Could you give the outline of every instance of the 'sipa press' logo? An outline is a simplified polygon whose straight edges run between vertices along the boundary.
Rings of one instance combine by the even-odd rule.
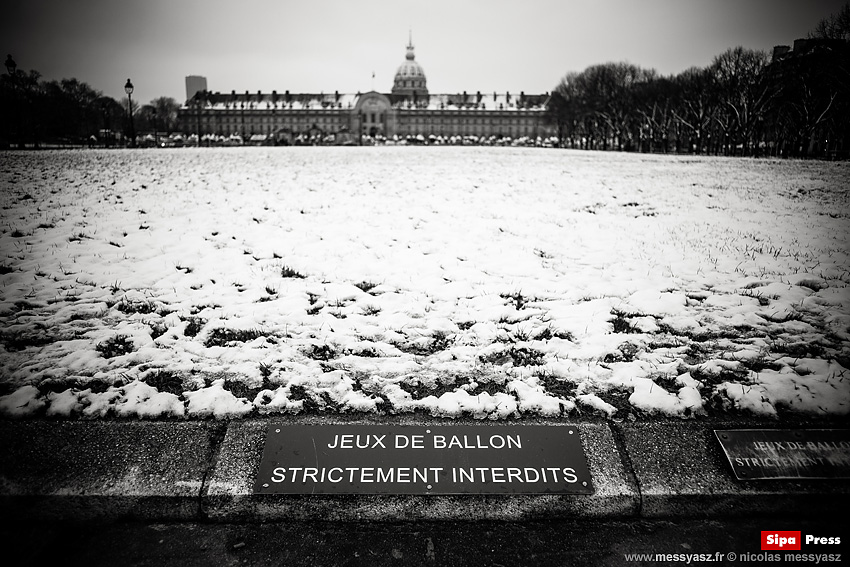
[[[761,531],[761,550],[801,550],[801,531]]]

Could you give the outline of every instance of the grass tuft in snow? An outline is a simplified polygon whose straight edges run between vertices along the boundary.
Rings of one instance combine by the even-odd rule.
[[[539,366],[544,364],[545,353],[534,348],[511,346],[507,353],[513,361],[514,366]]]
[[[513,303],[516,310],[522,310],[525,305],[528,301],[526,297],[523,296],[521,290],[513,293],[499,293],[500,297],[506,300],[510,300]]]
[[[328,361],[334,358],[336,358],[337,354],[334,348],[329,345],[326,344],[322,345],[313,345],[311,350],[308,355],[311,359],[322,361]]]
[[[626,341],[618,346],[615,352],[606,354],[603,360],[604,363],[625,362],[630,362],[634,361],[640,351],[640,347],[632,342]]]
[[[609,319],[609,321],[613,326],[613,333],[637,334],[642,332],[631,323],[630,319],[643,316],[641,313],[631,313],[616,309],[612,309],[611,313],[614,317],[613,319]]]
[[[289,266],[285,265],[281,267],[281,277],[288,278],[304,279],[307,277],[303,274],[302,274]]]
[[[362,281],[353,285],[361,290],[365,293],[369,293],[373,289],[378,286],[378,284],[371,282],[366,281]]]
[[[131,353],[134,349],[134,345],[131,339],[126,335],[117,335],[96,345],[96,350],[105,358],[113,358]]]
[[[197,336],[206,324],[207,320],[195,316],[191,316],[186,318],[180,318],[184,321],[188,323],[187,324],[184,330],[184,335],[188,337],[193,337]]]
[[[572,342],[576,341],[574,335],[568,331],[559,330],[554,328],[550,325],[547,326],[535,333],[533,337],[536,340],[542,340],[546,341],[555,338]]]
[[[6,333],[0,332],[0,340],[7,351],[13,352],[16,351],[22,351],[30,347],[41,347],[53,343],[55,338],[43,332],[39,332],[17,331],[18,332]]]
[[[568,400],[574,398],[576,393],[576,384],[561,378],[553,376],[549,373],[545,372],[540,372],[535,374],[537,376],[539,383],[547,392],[553,396],[560,397]]]
[[[155,312],[157,309],[155,304],[151,301],[130,301],[123,297],[115,306],[120,312],[127,314],[149,314]]]
[[[145,383],[155,388],[160,392],[165,392],[181,396],[186,389],[183,385],[183,381],[180,376],[171,371],[165,370],[159,370],[143,379]]]
[[[224,389],[229,391],[237,398],[244,398],[250,401],[254,400],[259,393],[264,389],[263,387],[255,388],[249,387],[241,381],[234,379],[225,379],[223,387]]]
[[[235,342],[249,342],[258,338],[267,335],[258,329],[238,329],[216,328],[211,331],[204,343],[205,347],[220,346],[226,346],[230,343]]]

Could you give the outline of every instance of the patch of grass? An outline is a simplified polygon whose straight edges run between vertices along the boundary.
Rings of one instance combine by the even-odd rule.
[[[793,358],[821,358],[825,355],[826,351],[825,347],[820,342],[799,342],[795,343],[775,343],[770,347],[770,351],[774,353],[780,353]]]
[[[707,372],[698,367],[690,369],[690,376],[704,385],[700,388],[701,392],[712,390],[716,386],[725,382],[745,382],[749,381],[749,371],[745,368],[731,369],[723,368],[715,373]]]
[[[638,411],[633,407],[629,401],[632,391],[621,389],[608,389],[610,390],[594,392],[597,396],[605,402],[616,408],[618,417],[634,420]]]
[[[314,345],[308,355],[311,359],[322,361],[328,361],[336,358],[337,354],[334,348],[329,345],[326,344],[322,345]]]
[[[780,297],[777,295],[764,295],[759,291],[752,291],[753,288],[745,288],[740,294],[740,295],[757,299],[760,306],[764,307],[770,304],[771,300],[775,300]]]
[[[225,379],[223,387],[224,389],[230,391],[236,398],[245,398],[250,401],[254,400],[259,392],[263,389],[262,387],[256,388],[250,388],[242,382],[238,380]]]
[[[549,340],[553,338],[574,342],[575,338],[573,334],[568,331],[555,329],[550,325],[548,325],[536,333],[533,337],[536,340]]]
[[[44,332],[34,332],[18,331],[13,333],[4,333],[0,334],[0,340],[2,340],[4,347],[9,351],[22,351],[30,347],[39,347],[53,343],[55,339],[51,336]]]
[[[93,238],[89,235],[83,232],[80,232],[75,234],[68,238],[69,242],[77,242],[85,239],[89,239]]]
[[[539,366],[544,364],[545,353],[532,348],[511,346],[508,352],[515,366]]]
[[[433,383],[423,383],[415,380],[411,382],[403,381],[398,383],[399,387],[410,394],[413,399],[418,400],[430,396],[441,397],[443,394],[456,391],[459,385],[454,381],[437,381]]]
[[[291,278],[304,279],[307,277],[289,266],[285,265],[281,267],[281,277],[287,278]]]
[[[98,394],[106,392],[110,387],[123,385],[122,380],[109,382],[99,379],[91,379],[89,380],[75,382],[75,388],[81,390],[90,389],[92,393]]]
[[[409,341],[405,343],[399,343],[395,344],[396,348],[407,354],[411,354],[419,356],[428,356],[447,349],[451,346],[452,338],[449,334],[441,330],[435,330],[425,342],[413,342]]]
[[[370,358],[376,358],[382,355],[373,347],[368,347],[362,349],[358,351],[354,351],[350,354],[361,357]]]
[[[156,311],[156,305],[151,301],[129,301],[125,298],[122,298],[115,306],[120,312],[127,314],[149,314]]]
[[[271,377],[272,373],[272,367],[266,363],[260,362],[259,365],[259,370],[260,374],[263,379],[264,383]]]
[[[469,389],[468,392],[471,396],[476,396],[485,393],[489,394],[490,396],[494,396],[498,393],[505,393],[504,382],[500,384],[491,380],[492,381],[478,382],[475,388]]]
[[[510,300],[513,303],[516,310],[520,310],[524,307],[527,302],[527,298],[522,295],[521,290],[513,293],[499,293],[500,297],[506,300]]]
[[[368,293],[378,285],[378,284],[366,281],[362,281],[353,285],[358,288],[362,290],[363,292]]]
[[[829,287],[827,283],[819,280],[811,279],[804,279],[797,283],[798,286],[805,287],[815,292],[817,292],[825,288]]]
[[[96,345],[96,350],[105,358],[112,358],[128,354],[134,351],[134,346],[132,340],[126,335],[119,334]]]
[[[381,308],[377,306],[371,305],[366,305],[363,309],[363,315],[368,316],[376,316],[381,312]]]
[[[791,321],[802,321],[804,317],[802,313],[794,311],[796,312],[773,313],[767,314],[761,313],[757,313],[758,316],[772,323],[785,323]]]
[[[605,355],[603,362],[607,363],[620,362],[633,362],[640,350],[639,346],[628,341],[621,344],[617,347],[617,351]]]
[[[647,376],[656,385],[671,393],[677,393],[682,387],[677,381],[677,375],[660,372],[656,373],[653,373]]]
[[[638,316],[642,316],[642,314],[625,312],[618,309],[614,309],[610,312],[615,318],[607,320],[613,325],[613,333],[638,334],[642,332],[631,324],[630,319]]]
[[[566,380],[549,375],[549,374],[542,373],[537,375],[539,383],[551,395],[567,399],[569,399],[575,396],[576,385]]]
[[[182,378],[178,375],[171,371],[165,370],[160,370],[152,374],[147,376],[143,382],[155,388],[160,392],[165,392],[181,396],[185,390]]]
[[[221,305],[215,304],[203,304],[194,306],[190,310],[190,315],[196,315],[205,309],[209,308],[210,309],[217,309],[221,308]]]
[[[779,371],[784,367],[780,364],[769,360],[767,358],[762,356],[757,358],[744,360],[741,361],[741,365],[753,372],[760,372],[766,369],[775,371]]]
[[[289,390],[288,399],[292,401],[296,401],[303,400],[303,410],[309,413],[321,410],[322,408],[303,386],[299,385],[292,385]]]
[[[207,322],[208,321],[199,317],[191,316],[190,317],[183,319],[187,324],[184,330],[184,336],[190,337],[194,337],[198,335]]]
[[[165,334],[168,330],[167,326],[160,322],[152,321],[147,323],[147,324],[151,331],[151,336],[153,340],[155,340]]]
[[[248,342],[256,339],[262,336],[265,336],[263,332],[257,329],[238,329],[216,328],[211,331],[204,343],[205,347],[222,346],[226,346],[230,343],[235,342]]]

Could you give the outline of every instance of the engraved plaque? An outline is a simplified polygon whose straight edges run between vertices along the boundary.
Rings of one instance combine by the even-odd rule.
[[[763,479],[829,479],[850,478],[850,430],[836,429],[812,429],[804,430],[782,429],[748,429],[744,430],[714,430],[738,480]]]
[[[270,424],[260,467],[254,488],[254,494],[545,494],[592,494],[593,488],[578,429],[570,426],[451,426],[323,425],[315,426]]]

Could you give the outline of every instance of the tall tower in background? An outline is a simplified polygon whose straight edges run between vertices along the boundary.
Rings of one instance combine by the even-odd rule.
[[[198,76],[188,76],[185,78],[186,90],[186,100],[190,100],[198,91],[207,91],[207,81],[206,77]]]

